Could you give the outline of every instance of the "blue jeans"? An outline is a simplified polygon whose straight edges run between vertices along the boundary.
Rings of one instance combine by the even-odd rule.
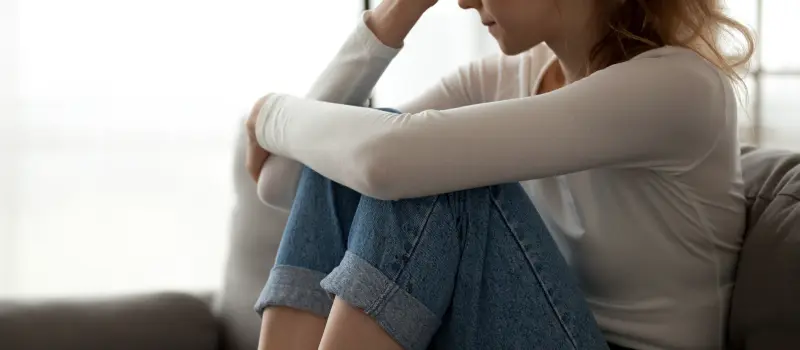
[[[406,349],[609,349],[572,274],[532,203],[519,184],[506,184],[427,197],[394,201],[383,201],[363,196],[306,168],[302,174],[294,204],[279,249],[276,263],[256,305],[259,314],[268,306],[284,306],[308,311],[326,318],[329,313],[333,295],[363,310],[377,321],[387,333]]]

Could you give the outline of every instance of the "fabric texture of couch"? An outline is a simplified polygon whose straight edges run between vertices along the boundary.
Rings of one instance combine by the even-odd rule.
[[[773,150],[758,150],[747,146],[743,151],[742,164],[746,187],[745,192],[748,203],[747,231],[743,248],[740,256],[731,307],[729,330],[730,349],[800,349],[800,262],[800,154]]]
[[[220,340],[219,324],[209,308],[208,303],[199,297],[183,294],[170,294],[124,297],[103,300],[0,303],[0,349],[15,350],[218,350]]]

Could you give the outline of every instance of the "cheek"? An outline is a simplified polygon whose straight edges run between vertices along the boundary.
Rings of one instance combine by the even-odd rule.
[[[508,30],[512,30],[516,32],[528,32],[541,33],[549,30],[556,21],[562,16],[557,3],[558,0],[500,0],[494,2],[499,2],[504,4],[498,11],[498,17],[502,18],[503,22],[508,22],[505,26]]]
[[[529,5],[522,11],[515,11],[503,12],[502,16],[495,18],[501,29],[495,36],[503,52],[511,55],[523,52],[541,43],[554,34],[554,22],[553,18],[547,18],[553,14],[535,6]]]
[[[508,23],[507,30],[514,40],[523,41],[529,44],[534,45],[558,34],[557,29],[562,15],[555,3],[551,0],[530,0],[518,5],[517,10],[507,14]]]

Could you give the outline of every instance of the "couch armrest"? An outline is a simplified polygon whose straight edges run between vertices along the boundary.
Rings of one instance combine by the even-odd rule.
[[[219,327],[207,304],[197,297],[180,294],[157,294],[140,296],[100,300],[27,302],[13,301],[0,301],[0,348],[22,350],[58,349],[63,350],[103,350],[107,349],[124,350],[217,350],[219,346]]]

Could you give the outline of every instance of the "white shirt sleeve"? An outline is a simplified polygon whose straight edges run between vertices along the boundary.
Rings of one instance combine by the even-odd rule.
[[[366,195],[381,199],[410,198],[497,184],[542,178],[596,168],[611,167],[642,167],[657,170],[680,172],[692,167],[715,143],[727,122],[723,94],[730,90],[720,74],[698,56],[686,50],[675,49],[664,55],[643,56],[608,68],[551,93],[526,98],[486,103],[451,109],[433,110],[395,115],[372,109],[307,100],[276,94],[270,96],[259,116],[258,142],[267,150],[299,161],[325,176]]]
[[[377,39],[366,25],[364,20],[370,13],[365,11],[365,16],[328,66],[314,84],[307,96],[308,99],[350,105],[363,105],[379,79],[399,50],[385,46]],[[448,109],[484,101],[482,88],[487,82],[495,80],[497,68],[500,63],[498,55],[464,66],[441,80],[416,98],[400,106],[391,106],[405,112],[418,112],[430,109]],[[286,210],[290,209],[295,196],[303,165],[293,159],[276,154],[269,157],[262,169],[258,183],[258,194],[262,202],[274,207]]]

